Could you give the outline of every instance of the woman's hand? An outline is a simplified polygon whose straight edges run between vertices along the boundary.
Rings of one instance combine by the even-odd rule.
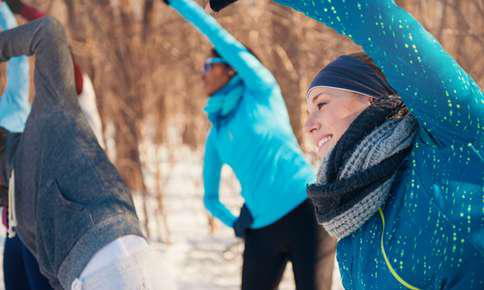
[[[241,238],[245,238],[246,232],[250,227],[252,224],[254,220],[252,215],[245,203],[241,209],[240,214],[236,221],[234,223],[233,227],[235,234],[235,236]]]
[[[210,1],[207,1],[204,8],[205,12],[211,15],[214,13],[216,12],[214,11],[213,11],[210,5]]]

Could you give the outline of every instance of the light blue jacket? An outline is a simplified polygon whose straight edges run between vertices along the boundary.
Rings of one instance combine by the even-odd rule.
[[[29,67],[28,60],[26,56],[17,57],[11,58],[7,64],[7,83],[3,94],[0,98],[0,126],[12,132],[23,132],[26,120],[30,112],[30,104],[28,99],[29,93]],[[17,25],[16,19],[5,2],[0,2],[0,30],[7,30],[16,27]]]
[[[303,156],[292,130],[287,111],[280,89],[273,75],[240,43],[227,32],[211,17],[204,12],[197,4],[190,0],[171,0],[170,5],[207,37],[221,55],[235,70],[243,82],[243,95],[234,113],[228,118],[212,126],[206,141],[203,176],[205,189],[204,202],[207,209],[227,226],[232,226],[236,218],[219,199],[220,172],[224,163],[232,168],[241,185],[242,190],[241,194],[254,217],[253,228],[260,228],[273,223],[303,202],[307,198],[306,184],[314,181],[314,170]]]
[[[382,230],[382,217],[377,213],[357,231],[338,243],[337,255],[345,289],[398,289],[412,286],[423,289],[484,289],[484,220],[483,216],[484,166],[482,154],[484,101],[483,93],[477,84],[423,27],[413,17],[390,0],[361,0],[357,1],[339,0],[314,1],[300,0],[276,0],[278,2],[300,11],[349,37],[363,48],[383,71],[391,84],[401,96],[412,113],[417,117],[420,126],[418,139],[408,161],[407,167],[396,182],[384,207],[385,229]]]

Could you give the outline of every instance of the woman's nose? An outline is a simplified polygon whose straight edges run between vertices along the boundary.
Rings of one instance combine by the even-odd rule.
[[[321,127],[320,122],[318,122],[315,117],[310,115],[305,123],[304,128],[304,129],[306,133],[311,134],[317,132]]]

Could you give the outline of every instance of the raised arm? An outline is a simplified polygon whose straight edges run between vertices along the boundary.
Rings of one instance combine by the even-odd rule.
[[[32,21],[45,16],[45,13],[30,5],[26,4],[19,0],[6,0],[7,3],[12,11],[16,14],[20,15],[28,21]],[[76,91],[79,96],[83,90],[83,76],[82,71],[79,65],[75,61],[73,54],[72,59],[74,67],[74,72],[76,88]]]
[[[11,58],[7,65],[7,83],[3,94],[0,99],[0,126],[12,132],[23,132],[27,118],[30,112],[30,106],[28,98],[29,94],[29,66],[27,57],[23,56]],[[0,5],[0,29],[3,31],[16,27],[17,25],[15,18],[6,3],[2,2]]]
[[[192,0],[169,0],[170,6],[174,8],[180,15],[195,27],[208,38],[215,48],[221,55],[239,75],[244,81],[247,87],[256,90],[269,90],[277,86],[277,84],[271,72],[258,61],[256,57],[251,53],[239,42],[218,24],[215,19],[207,14]]]
[[[442,144],[451,144],[457,141],[465,143],[479,140],[483,125],[484,99],[482,91],[476,83],[441,46],[429,32],[407,12],[396,5],[393,0],[365,0],[355,1],[333,0],[319,1],[297,0],[276,0],[274,1],[303,12],[310,17],[327,25],[361,45],[365,51],[383,71],[391,84],[401,96],[411,111],[419,120],[421,126]]]
[[[36,103],[42,108],[47,108],[58,105],[69,105],[69,108],[78,109],[76,94],[75,90],[72,60],[68,46],[65,32],[62,25],[55,19],[51,17],[45,17],[23,25],[0,33],[0,61],[6,61],[12,57],[23,55],[36,55],[35,78],[35,88],[36,96],[33,106],[35,107]]]
[[[231,213],[229,209],[222,204],[219,198],[219,192],[222,164],[212,140],[213,136],[209,133],[205,147],[204,164],[203,174],[205,195],[204,193],[204,204],[208,211],[226,225],[232,227],[236,219],[236,217]]]

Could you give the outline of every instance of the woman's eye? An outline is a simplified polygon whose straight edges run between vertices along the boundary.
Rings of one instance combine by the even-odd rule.
[[[328,103],[325,102],[321,102],[317,104],[318,111],[319,109],[320,111],[323,107],[324,106]]]

